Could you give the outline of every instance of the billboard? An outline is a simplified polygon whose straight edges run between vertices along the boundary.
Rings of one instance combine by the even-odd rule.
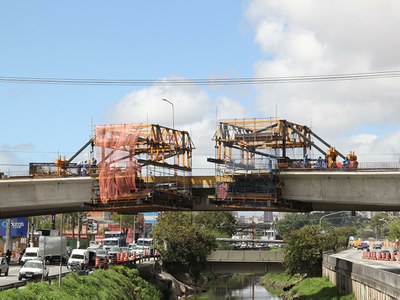
[[[10,236],[13,237],[26,237],[27,235],[27,229],[28,219],[27,217],[23,217],[21,218],[12,218],[11,221],[11,231]],[[4,237],[5,235],[6,237],[7,220],[5,219],[0,219],[0,236]]]

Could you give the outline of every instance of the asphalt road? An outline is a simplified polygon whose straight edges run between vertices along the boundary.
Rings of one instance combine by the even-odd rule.
[[[22,282],[18,280],[18,273],[21,267],[20,266],[11,264],[10,267],[8,276],[5,276],[3,272],[0,277],[0,287],[15,283]],[[59,265],[48,265],[49,269],[49,276],[59,274]],[[64,273],[69,272],[66,266],[62,266],[62,272]],[[22,281],[26,281],[31,279],[22,279]]]
[[[396,255],[396,261],[384,261],[380,260],[362,259],[362,254],[363,250],[349,249],[333,255],[331,256],[335,257],[342,258],[355,263],[360,264],[366,265],[371,267],[384,270],[395,273],[400,274],[400,266],[399,255]],[[382,250],[389,250],[392,254],[392,249],[383,247]],[[379,252],[381,250],[370,250],[375,251]]]

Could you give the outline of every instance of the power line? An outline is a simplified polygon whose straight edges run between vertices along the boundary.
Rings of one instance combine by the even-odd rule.
[[[206,79],[207,78],[179,79],[106,79],[84,78],[67,78],[23,77],[16,77],[0,76],[0,83],[32,84],[59,85],[84,85],[88,86],[92,85],[109,86],[148,86],[156,84],[160,85],[171,86],[200,85],[257,85],[268,84],[291,83],[320,82],[342,81],[357,80],[395,78],[400,77],[400,70],[392,71],[370,72],[358,73],[336,74],[304,75],[300,76],[284,76],[256,77],[252,78],[248,77],[228,78]]]

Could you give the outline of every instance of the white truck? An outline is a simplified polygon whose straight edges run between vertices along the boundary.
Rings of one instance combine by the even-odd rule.
[[[67,268],[70,270],[78,272],[88,270],[90,270],[94,265],[96,253],[97,252],[86,249],[73,249],[70,257],[67,264]]]
[[[20,265],[24,265],[26,261],[31,260],[43,260],[44,257],[43,252],[39,247],[29,247],[25,249],[25,252],[22,257],[20,261]]]
[[[67,242],[66,237],[54,236],[39,236],[39,249],[43,254],[47,262],[51,264],[54,263],[59,263],[62,259],[62,263],[67,263],[68,259],[67,250]]]
[[[137,241],[136,247],[135,252],[136,250],[136,255],[140,257],[143,257],[146,252],[146,256],[153,255],[154,250],[153,243],[153,239],[151,238],[139,238]]]

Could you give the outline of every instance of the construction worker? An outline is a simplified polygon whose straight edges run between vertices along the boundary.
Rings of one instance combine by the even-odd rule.
[[[269,172],[272,172],[272,162],[271,158],[268,158],[268,168]]]
[[[82,161],[79,161],[77,165],[77,175],[81,175],[82,171]]]
[[[93,157],[90,164],[90,172],[93,173],[96,171],[97,163],[97,161],[95,157]]]
[[[303,159],[303,163],[304,167],[307,167],[309,161],[308,154],[305,154],[304,158]]]
[[[317,161],[316,166],[318,168],[322,168],[323,166],[323,160],[321,156],[320,155]]]
[[[348,169],[350,161],[348,157],[345,157],[343,161],[342,168],[347,169]]]
[[[87,173],[87,168],[88,166],[87,161],[84,161],[82,165],[82,176],[85,177]]]

